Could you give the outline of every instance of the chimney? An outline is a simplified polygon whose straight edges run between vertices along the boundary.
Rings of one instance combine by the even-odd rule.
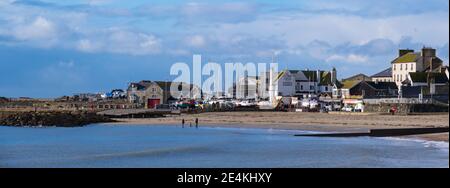
[[[433,65],[433,61],[432,63],[434,57],[436,57],[436,49],[431,48],[427,47],[423,47],[422,50],[422,55],[424,63],[425,66],[429,66],[429,72],[432,72]]]
[[[399,57],[400,57],[406,54],[412,52],[410,53],[414,53],[414,50],[408,49],[400,49],[399,52]]]
[[[436,57],[436,49],[431,48],[427,47],[423,47],[422,50],[422,56],[425,57]]]
[[[337,77],[336,73],[337,75],[336,69],[334,66],[331,72],[331,80],[332,84],[336,84]]]
[[[317,80],[316,84],[317,83],[316,87],[315,85],[315,91],[316,93],[320,90],[318,90],[319,88],[318,87],[321,80],[321,76],[320,72],[322,71],[318,70],[317,70],[316,74]]]

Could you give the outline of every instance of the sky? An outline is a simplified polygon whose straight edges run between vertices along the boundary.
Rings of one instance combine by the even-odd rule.
[[[449,59],[449,0],[342,0],[338,1],[316,0],[312,1],[286,0],[282,1],[260,0],[237,1],[229,0],[211,0],[185,1],[177,0],[128,1],[115,0],[82,0],[78,1],[60,0],[0,0],[0,96],[13,97],[27,96],[45,98],[87,92],[107,92],[115,88],[126,88],[129,82],[144,80],[173,80],[169,75],[171,65],[177,62],[192,63],[192,54],[202,54],[204,64],[208,61],[220,63],[237,62],[270,63],[274,53],[281,68],[298,69],[317,69],[330,70],[335,66],[339,79],[360,73],[371,75],[390,67],[390,61],[397,56],[399,47],[419,50],[424,46],[436,48],[438,56],[448,65]]]

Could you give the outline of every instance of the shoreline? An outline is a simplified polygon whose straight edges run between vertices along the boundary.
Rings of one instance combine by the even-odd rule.
[[[421,115],[415,116],[401,116],[379,115],[349,115],[335,114],[280,112],[211,112],[213,113],[191,114],[184,114],[177,116],[172,116],[157,118],[127,119],[112,119],[118,121],[104,124],[117,125],[123,124],[128,125],[167,125],[176,126],[181,124],[181,120],[184,118],[188,127],[190,122],[194,124],[195,117],[199,119],[199,126],[214,127],[247,128],[279,129],[282,130],[296,130],[326,132],[355,132],[368,131],[372,129],[405,128],[438,127],[448,127],[448,115],[432,115],[425,117]],[[429,134],[406,136],[400,136],[395,138],[405,138],[420,139],[430,141],[440,141],[449,142],[449,133],[437,133],[435,134]],[[417,124],[417,119],[423,120],[422,124]]]

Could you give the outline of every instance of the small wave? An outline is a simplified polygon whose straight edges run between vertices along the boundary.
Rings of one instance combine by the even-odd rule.
[[[448,142],[440,141],[429,141],[421,139],[411,138],[406,138],[390,137],[386,137],[384,138],[380,138],[380,139],[398,141],[404,141],[415,142],[423,144],[424,147],[429,148],[436,148],[444,150],[449,150],[449,144]]]
[[[178,147],[170,148],[152,149],[136,151],[125,152],[115,153],[99,154],[87,156],[86,158],[99,158],[103,159],[110,158],[131,157],[147,157],[159,155],[164,155],[173,153],[192,152],[199,151],[203,151],[207,150],[207,148],[203,146],[198,146],[200,147]]]

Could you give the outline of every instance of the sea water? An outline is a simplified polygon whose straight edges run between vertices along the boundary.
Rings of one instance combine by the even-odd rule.
[[[297,131],[266,129],[230,128],[211,128],[202,126],[198,129],[178,126],[112,125],[100,125],[71,128],[59,128],[55,127],[43,128],[9,127],[0,127],[0,167],[181,167],[226,167],[267,167],[271,168],[280,167],[416,167],[449,167],[449,157],[448,142],[435,142],[407,139],[360,137],[344,138],[304,137],[295,137],[294,134],[308,133],[304,131]]]

